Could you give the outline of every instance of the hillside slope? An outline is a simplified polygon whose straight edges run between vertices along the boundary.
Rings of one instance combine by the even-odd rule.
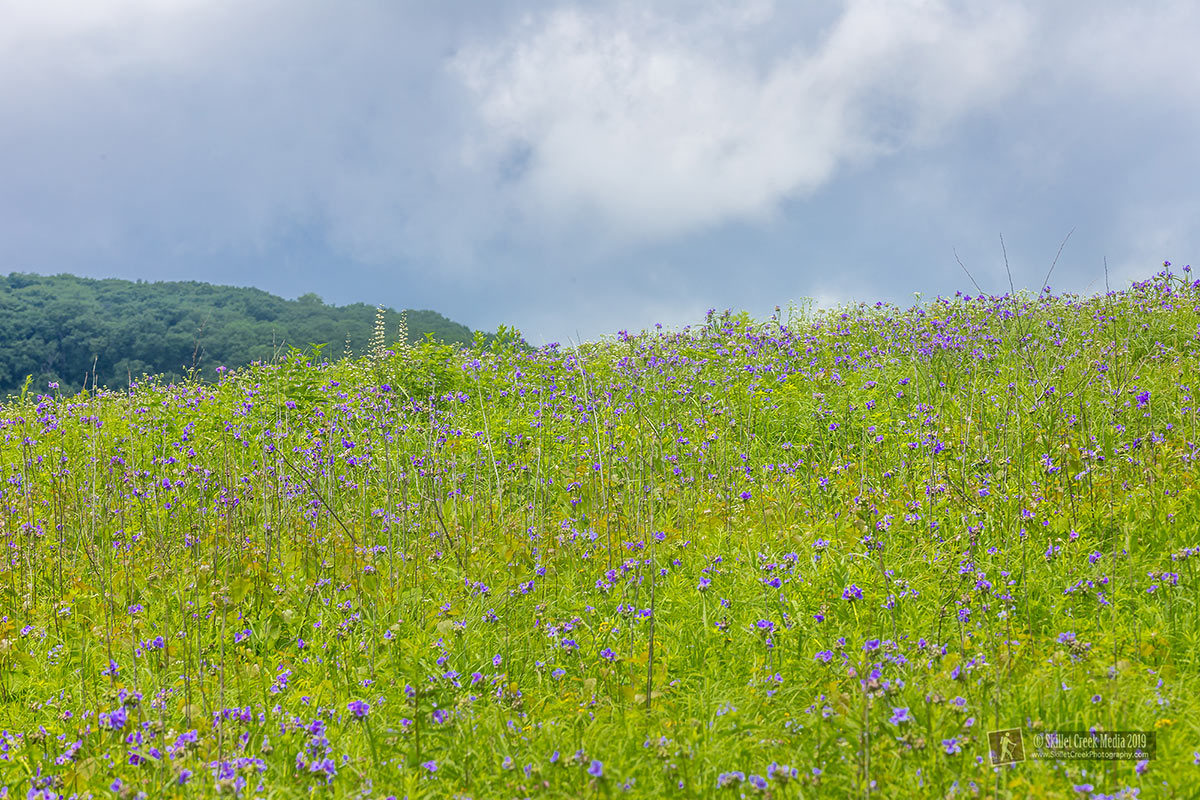
[[[324,346],[324,356],[340,357],[348,346],[355,355],[365,352],[375,323],[376,309],[365,304],[330,306],[313,293],[290,301],[258,289],[219,286],[198,282],[135,282],[114,279],[96,280],[67,275],[46,276],[15,273],[0,278],[0,396],[18,390],[30,374],[35,387],[44,388],[49,381],[59,382],[64,390],[76,389],[95,372],[96,384],[118,389],[144,373],[161,374],[170,381],[194,369],[201,378],[213,379],[217,366],[235,367],[268,360],[292,347]],[[407,310],[408,340],[419,341],[429,335],[446,343],[469,344],[474,336],[470,329],[431,310]],[[387,308],[385,322],[388,342],[397,336],[400,312]]]

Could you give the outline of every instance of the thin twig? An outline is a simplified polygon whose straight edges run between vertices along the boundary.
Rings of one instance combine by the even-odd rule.
[[[955,249],[951,249],[957,262],[975,286],[980,295],[984,293],[982,289],[959,257]]]
[[[1042,284],[1039,294],[1043,292],[1048,285],[1050,276],[1054,269],[1068,240],[1069,240],[1074,231],[1073,227],[1065,237],[1061,244]]]
[[[276,451],[288,467],[303,481],[314,495],[351,540],[352,544],[357,548],[358,544],[356,537],[344,523],[308,477],[295,466],[287,457],[280,448],[276,448]]]
[[[1001,232],[1000,239],[1001,247],[1009,283],[1010,285],[1010,295],[1015,299],[1015,288],[1008,259],[1005,245],[1002,234]]]

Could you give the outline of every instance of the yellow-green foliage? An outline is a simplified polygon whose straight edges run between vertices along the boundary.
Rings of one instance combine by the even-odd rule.
[[[337,365],[309,363],[301,352],[203,384],[146,382],[126,392],[69,395],[34,390],[0,411],[0,731],[0,782],[11,796],[472,797],[686,796],[841,797],[1190,797],[1200,793],[1198,687],[1196,386],[1200,294],[1187,278],[1167,272],[1109,297],[955,297],[905,309],[866,305],[764,321],[715,314],[695,329],[618,336],[576,349],[526,347],[512,330],[469,351],[425,342]],[[1156,732],[1155,760],[989,763],[986,731],[1016,727],[1026,734],[1095,728]]]

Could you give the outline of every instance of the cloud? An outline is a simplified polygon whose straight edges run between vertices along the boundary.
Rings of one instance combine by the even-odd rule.
[[[768,219],[786,198],[813,194],[843,170],[907,147],[928,144],[971,110],[989,106],[1018,82],[1029,20],[1019,8],[1000,4],[985,12],[964,11],[944,2],[852,0],[827,29],[806,32],[807,40],[778,49],[770,8],[717,4],[688,23],[628,5],[602,10],[564,8],[525,22],[500,41],[464,47],[451,67],[473,95],[478,122],[466,149],[471,162],[492,165],[507,186],[509,198],[524,216],[574,233],[582,229],[629,241],[661,239],[730,221]],[[765,59],[754,43],[761,40],[777,46]]]
[[[166,271],[170,262],[192,266],[256,253],[264,258],[296,238],[316,238],[338,253],[366,263],[404,262],[454,239],[430,224],[429,209],[444,211],[450,198],[434,192],[453,184],[443,173],[446,131],[453,129],[453,102],[440,64],[456,21],[451,11],[427,18],[422,11],[369,3],[338,6],[270,0],[261,3],[107,0],[73,14],[73,3],[0,5],[0,116],[16,123],[0,127],[0,249],[9,261],[0,267],[69,269],[105,258],[158,262],[150,269]]]
[[[303,0],[47,0],[37,3],[0,2],[0,269],[237,282],[293,294],[312,290],[331,300],[424,304],[483,326],[514,322],[551,338],[691,319],[710,306],[763,309],[803,296],[911,299],[913,289],[931,296],[967,283],[952,255],[955,248],[988,290],[1008,286],[996,238],[1003,231],[1013,264],[1039,281],[1066,231],[1077,228],[1054,280],[1100,275],[1107,255],[1114,279],[1167,258],[1184,262],[1194,253],[1200,93],[1188,64],[1200,24],[1200,5],[1182,0],[1135,6],[1115,0],[978,4],[963,0],[827,0],[794,4],[765,0],[525,1],[325,4]]]
[[[1050,3],[1047,8],[1045,44],[1054,44],[1060,71],[1074,78],[1081,78],[1094,90],[1122,100],[1141,100],[1148,94],[1157,98],[1168,98],[1177,104],[1185,104],[1193,116],[1200,110],[1200,85],[1194,79],[1195,42],[1200,26],[1200,6],[1189,0],[1166,0],[1150,4],[1115,3],[1088,9],[1085,14],[1078,8],[1059,8]]]

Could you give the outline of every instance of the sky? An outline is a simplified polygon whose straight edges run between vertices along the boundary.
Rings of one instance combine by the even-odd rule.
[[[1008,291],[1005,254],[1016,288],[1040,289],[1049,269],[1053,291],[1104,292],[1120,288],[1154,273],[1164,260],[1200,265],[1200,83],[1195,80],[1200,4],[1194,2],[877,0],[568,2],[339,0],[0,0],[0,271],[250,285],[291,298],[313,291],[328,302],[434,309],[477,330],[516,326],[532,343],[590,341],[619,331],[698,323],[708,309],[747,310],[761,319],[778,307],[886,301],[907,305],[920,296]]]

